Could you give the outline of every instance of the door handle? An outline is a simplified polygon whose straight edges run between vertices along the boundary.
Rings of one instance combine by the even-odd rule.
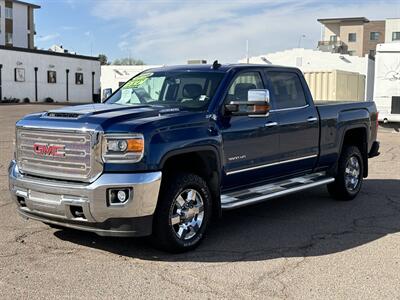
[[[278,123],[276,122],[269,122],[265,124],[264,127],[269,127],[267,128],[273,127],[278,125]]]
[[[319,119],[316,117],[310,117],[306,120],[311,123],[316,121]]]

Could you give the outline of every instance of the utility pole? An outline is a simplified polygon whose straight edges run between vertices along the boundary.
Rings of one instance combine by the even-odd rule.
[[[249,63],[249,42],[250,41],[246,40],[246,61],[248,65]]]

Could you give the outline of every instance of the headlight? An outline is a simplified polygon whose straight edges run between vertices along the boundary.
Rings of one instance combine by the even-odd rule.
[[[106,134],[103,139],[102,154],[103,161],[109,163],[115,163],[124,162],[135,163],[139,161],[143,158],[144,150],[144,138],[142,134]]]

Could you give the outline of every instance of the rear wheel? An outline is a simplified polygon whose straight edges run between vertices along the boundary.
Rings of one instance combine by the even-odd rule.
[[[361,188],[363,181],[363,169],[364,171],[363,159],[360,151],[357,147],[353,146],[348,146],[344,148],[340,157],[338,167],[338,172],[334,182],[328,185],[328,190],[331,195],[335,198],[339,200],[351,200],[355,198],[358,194]]]
[[[202,240],[210,219],[211,209],[211,196],[207,185],[203,179],[197,175],[188,173],[180,173],[175,175],[163,184],[154,220],[152,240],[156,247],[171,252],[183,252],[197,247]]]

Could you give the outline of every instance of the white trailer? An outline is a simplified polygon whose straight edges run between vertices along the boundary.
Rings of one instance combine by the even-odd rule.
[[[379,121],[388,122],[400,122],[400,43],[388,43],[384,44],[378,44],[376,50],[375,73],[374,96],[374,100],[376,103],[379,114]]]

